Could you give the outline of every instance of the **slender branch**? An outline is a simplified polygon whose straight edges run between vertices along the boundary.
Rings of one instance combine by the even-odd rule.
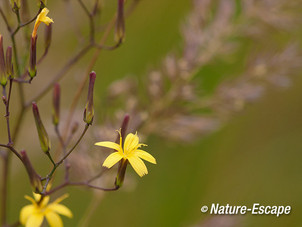
[[[50,153],[48,152],[50,151],[46,152],[46,154],[53,165],[55,168],[56,164],[53,159]]]
[[[27,22],[26,22],[22,24],[21,23],[19,13],[19,9],[16,13],[18,17],[18,25],[17,27],[11,35],[14,35],[12,36],[16,35],[16,34],[19,30],[21,28],[35,21],[38,15],[39,15],[43,8],[40,7],[37,13],[34,18],[33,18]]]
[[[9,110],[10,102],[11,95],[12,89],[12,85],[13,83],[11,78],[9,81],[9,90],[7,99],[6,103],[5,107],[6,105],[6,116],[5,114],[7,124],[7,128],[8,140],[8,144],[11,145],[12,145],[11,133],[9,120],[10,114]]]
[[[89,127],[89,124],[86,124],[84,129],[81,135],[78,140],[75,144],[70,150],[70,151],[66,153],[62,159],[58,162],[57,161],[56,165],[59,165],[70,155],[80,142],[87,131]]]
[[[88,180],[85,182],[90,183],[99,178],[106,172],[110,169],[107,168],[102,168],[102,169],[99,173]]]
[[[10,150],[22,161],[21,156],[17,150],[13,147],[10,145],[0,144],[0,147],[4,147]]]
[[[78,0],[79,3],[82,8],[87,16],[88,16],[90,27],[90,42],[93,43],[94,41],[95,34],[94,19],[94,15],[89,11],[85,5],[82,0]]]
[[[55,131],[62,147],[63,151],[63,155],[65,156],[67,152],[66,151],[66,145],[61,135],[57,124],[55,127]],[[70,169],[67,157],[64,162],[65,170],[65,180],[67,181],[69,178],[69,167]]]
[[[51,171],[47,176],[47,177],[43,179],[41,180],[46,180],[46,182],[43,188],[42,195],[45,195],[47,187],[55,171],[63,162],[73,151],[75,149],[82,139],[87,131],[89,127],[89,124],[86,124],[84,129],[82,133],[79,138],[75,144],[64,156],[61,160],[56,163],[53,162],[54,165],[52,170]]]
[[[95,189],[97,190],[106,191],[115,191],[119,189],[121,187],[117,186],[116,186],[112,188],[105,188],[89,184],[90,183],[84,182],[64,182],[64,183],[51,190],[44,193],[42,194],[45,196],[49,195],[68,186],[82,186]]]
[[[122,43],[122,39],[120,39],[116,44],[112,46],[100,45],[96,43],[94,43],[94,47],[99,48],[97,49],[110,50],[114,50],[118,48]]]
[[[0,8],[0,13],[7,27],[7,29],[11,34],[11,28],[5,15],[1,7]]]

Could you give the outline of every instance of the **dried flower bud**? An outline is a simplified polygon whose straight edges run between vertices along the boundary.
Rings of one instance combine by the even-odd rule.
[[[30,54],[30,59],[28,72],[30,77],[33,78],[36,76],[36,48],[37,36],[31,37]]]
[[[95,81],[96,77],[96,73],[95,72],[91,72],[90,75],[89,82],[88,95],[85,109],[84,114],[84,119],[83,117],[84,122],[85,122],[90,125],[92,124],[94,116],[93,96],[94,86]]]
[[[34,114],[34,116],[37,129],[39,137],[40,143],[42,149],[45,153],[49,152],[50,148],[50,141],[47,133],[42,122],[37,105],[34,101],[32,104],[33,116]]]
[[[124,40],[125,32],[125,27],[124,10],[124,0],[118,0],[118,6],[117,17],[115,33],[115,40],[118,42],[122,42]]]
[[[57,82],[54,87],[53,94],[53,123],[56,127],[59,123],[60,117],[60,86]]]
[[[24,165],[28,174],[31,184],[33,191],[37,193],[42,191],[43,189],[43,187],[41,181],[41,177],[37,174],[30,161],[26,153],[26,151],[21,151],[21,158]]]
[[[12,55],[12,48],[10,45],[8,48],[7,46],[6,55],[6,74],[7,78],[13,78],[13,70]]]
[[[6,71],[5,64],[4,52],[3,45],[3,37],[4,36],[0,35],[0,82],[2,86],[5,86],[7,83]]]
[[[20,1],[21,0],[10,0],[10,3],[12,8],[14,12],[17,12],[20,8],[20,4],[21,6]]]

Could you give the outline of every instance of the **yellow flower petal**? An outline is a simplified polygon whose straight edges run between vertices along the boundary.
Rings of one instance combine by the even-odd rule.
[[[59,215],[54,212],[47,212],[46,215],[47,222],[49,223],[50,227],[63,227],[63,223]]]
[[[50,204],[58,204],[59,203],[68,197],[69,197],[69,194],[66,193],[64,194],[58,198],[53,202]]]
[[[28,200],[34,204],[36,204],[35,198],[34,200],[32,197],[31,197],[27,195],[25,195],[24,198]]]
[[[31,214],[32,214],[34,209],[34,205],[28,205],[26,206],[25,206],[21,209],[20,214],[20,218],[19,216],[20,222],[23,226],[24,224],[25,226],[26,222]]]
[[[108,167],[106,168],[110,168],[123,158],[123,156],[119,153],[121,152],[115,152],[111,154],[106,158],[106,159],[103,164],[103,166]]]
[[[145,151],[141,150],[136,150],[135,155],[136,155],[141,158],[151,163],[156,164],[156,159],[150,154]]]
[[[49,12],[50,11],[46,8],[43,8],[43,10],[41,12],[38,16],[36,20],[36,25],[38,22],[42,22],[46,24],[46,25],[50,25],[48,24],[53,23],[53,20],[51,18],[47,17],[47,15]]]
[[[33,194],[35,201],[40,201],[41,195],[33,192]]]
[[[136,133],[135,135],[131,133],[129,133],[126,138],[125,141],[124,146],[124,150],[125,154],[128,154],[138,146],[139,142],[139,138]]]
[[[117,144],[117,143],[106,141],[102,142],[95,143],[95,145],[109,148],[119,151],[121,151],[121,149],[120,145]]]
[[[148,172],[148,171],[143,161],[138,157],[134,155],[133,155],[129,157],[128,158],[128,159],[131,165],[138,175],[141,177],[149,173]]]
[[[48,17],[47,16],[47,15],[49,11],[47,8],[44,8],[37,17],[35,23],[34,28],[32,33],[32,37],[36,37],[37,33],[37,30],[39,26],[42,22],[46,24],[47,26],[51,23],[54,23],[52,19]]]
[[[55,203],[51,204],[47,207],[51,210],[57,213],[68,217],[71,218],[73,217],[73,215],[69,208],[68,208],[65,206],[60,204],[56,204]]]
[[[35,212],[31,214],[28,219],[26,223],[26,227],[40,227],[42,225],[44,217],[42,213],[37,213]]]
[[[41,207],[45,207],[48,203],[50,198],[49,196],[45,196],[44,198],[43,196],[43,199],[40,205]],[[33,195],[35,199],[36,202],[39,202],[41,198],[41,195],[36,193],[33,193]]]

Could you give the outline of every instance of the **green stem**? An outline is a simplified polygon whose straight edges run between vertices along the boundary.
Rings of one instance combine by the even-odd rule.
[[[53,164],[54,164],[53,168],[49,174],[48,174],[46,178],[42,179],[45,180],[46,180],[46,182],[43,189],[42,193],[41,193],[42,195],[46,193],[46,190],[49,183],[52,178],[52,177],[56,170],[63,162],[74,150],[80,142],[84,136],[87,131],[89,127],[89,126],[87,123],[82,133],[77,141],[73,147],[65,154],[61,160],[56,163],[53,161],[49,153],[48,157],[51,159]]]

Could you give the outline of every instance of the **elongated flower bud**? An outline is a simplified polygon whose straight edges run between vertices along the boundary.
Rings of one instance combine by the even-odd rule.
[[[10,45],[8,48],[7,46],[6,55],[6,74],[7,78],[13,78],[13,70],[12,55],[12,48]]]
[[[41,147],[42,149],[45,153],[49,152],[50,148],[50,141],[47,133],[42,122],[37,105],[34,101],[32,104],[32,107],[33,113],[35,120],[36,126],[38,133],[39,138]]]
[[[39,8],[44,8],[47,4],[47,0],[39,0],[38,3],[38,5],[41,7]]]
[[[53,94],[53,123],[56,127],[59,123],[60,117],[60,86],[57,82],[54,87]]]
[[[45,32],[45,52],[47,52],[49,48],[51,43],[52,33],[52,23],[48,23],[50,24],[47,26],[46,25]]]
[[[17,12],[20,8],[20,4],[21,6],[20,1],[21,0],[10,0],[10,3],[12,8],[14,12]]]
[[[0,84],[4,87],[7,83],[6,71],[5,62],[4,54],[3,43],[3,37],[4,36],[0,35]]]
[[[36,76],[36,48],[37,36],[33,36],[31,37],[30,52],[30,59],[28,73],[29,71],[29,75],[32,79],[33,78]]]
[[[118,188],[122,187],[124,181],[126,170],[128,164],[128,160],[126,159],[122,159],[119,164],[118,171],[115,181],[115,186]]]
[[[130,116],[127,114],[126,113],[123,119],[122,125],[121,126],[120,135],[118,135],[116,139],[116,143],[120,143],[120,137],[122,140],[122,146],[125,139],[126,133],[128,127],[129,119],[130,121]]]
[[[26,153],[26,151],[21,151],[21,158],[24,165],[28,174],[33,191],[37,193],[42,191],[43,187],[41,181],[41,177],[37,174],[30,161]]]
[[[84,119],[83,117],[84,122],[85,122],[90,125],[92,124],[94,116],[94,112],[93,97],[94,85],[96,77],[96,73],[95,72],[91,72],[89,78],[89,82],[88,95],[86,104],[84,114]]]
[[[125,177],[126,169],[128,164],[128,160],[126,160],[122,159],[119,164],[117,175],[115,181],[115,186],[119,188],[123,185],[124,177]],[[120,135],[119,134],[116,140],[116,143],[120,143],[120,139],[122,142],[122,147],[125,140],[126,134],[126,132],[128,127],[129,119],[130,121],[130,117],[127,113],[124,117],[123,121],[121,126]]]
[[[125,32],[125,27],[124,10],[124,0],[118,0],[118,6],[117,17],[115,33],[115,40],[118,42],[122,42],[124,40]]]

